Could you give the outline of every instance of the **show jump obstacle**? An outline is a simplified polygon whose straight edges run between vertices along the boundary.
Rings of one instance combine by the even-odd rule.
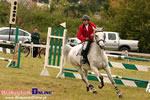
[[[66,34],[67,30],[62,28],[61,29],[57,28],[55,29],[54,27],[53,30],[50,26],[48,29],[47,40],[46,48],[45,61],[44,68],[42,72],[41,71],[41,76],[49,76],[49,74],[47,70],[47,67],[60,68],[60,66],[63,66],[63,50],[62,48],[64,47]]]
[[[20,68],[20,64],[21,50],[21,41],[19,44],[18,39],[18,31],[19,33],[18,29],[19,31],[18,27],[16,27],[15,42],[5,41],[0,41],[0,43],[13,44],[14,44],[14,50],[12,51],[11,49],[5,48],[0,48],[0,51],[6,53],[12,53],[13,51],[13,59],[12,60],[10,59],[5,58],[1,57],[0,56],[0,60],[8,61],[9,62],[7,66],[7,67],[16,68]]]
[[[49,76],[49,73],[47,69],[48,67],[53,68],[61,69],[60,68],[62,65],[63,67],[63,50],[62,48],[64,47],[65,43],[66,34],[67,30],[62,28],[53,28],[49,27],[48,29],[47,42],[46,47],[46,51],[44,67],[41,73],[39,74],[42,76]],[[136,79],[132,78],[119,76],[115,75],[112,75],[116,84],[118,84],[128,86],[138,87],[143,88],[148,88],[145,90],[150,91],[149,86],[149,81],[145,80]],[[140,71],[148,71],[147,67],[136,66],[131,64],[130,65],[126,65],[121,63],[122,64],[119,64],[115,62],[109,62],[110,67],[115,67],[117,66],[119,68],[130,69]],[[79,72],[76,69],[64,68],[65,72],[64,71],[64,76],[67,77],[81,79],[81,76],[77,73],[75,72]],[[97,81],[99,81],[97,77],[96,76],[95,77],[93,72],[90,72],[88,73],[92,75],[88,75],[88,80]],[[109,79],[108,79],[106,74],[103,74],[104,78],[105,76],[104,80],[106,83],[110,83]]]

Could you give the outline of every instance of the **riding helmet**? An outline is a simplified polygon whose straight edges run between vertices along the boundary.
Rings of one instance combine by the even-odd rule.
[[[82,20],[90,20],[90,17],[88,15],[84,15],[82,18]]]

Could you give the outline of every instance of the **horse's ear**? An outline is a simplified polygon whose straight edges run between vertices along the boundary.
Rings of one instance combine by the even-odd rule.
[[[102,27],[102,31],[104,31],[104,27]]]
[[[104,31],[104,27],[102,27],[102,31]]]
[[[103,31],[104,31],[104,27],[102,27],[98,30]]]

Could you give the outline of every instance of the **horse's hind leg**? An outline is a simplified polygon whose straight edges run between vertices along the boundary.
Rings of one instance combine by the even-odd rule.
[[[78,68],[78,72],[79,72],[82,78],[82,79],[86,85],[87,91],[91,90],[93,93],[97,93],[97,92],[93,85],[89,84],[88,80],[86,76],[86,70],[84,73],[81,68]]]
[[[98,85],[98,86],[100,89],[104,87],[104,85],[103,76],[102,76],[97,68],[93,66],[91,66],[91,68],[97,76],[100,81],[101,81],[101,85]]]
[[[111,72],[109,67],[107,66],[105,69],[105,70],[107,74],[109,79],[113,85],[120,99],[121,97],[122,99],[122,95],[116,84],[113,79],[111,75]]]

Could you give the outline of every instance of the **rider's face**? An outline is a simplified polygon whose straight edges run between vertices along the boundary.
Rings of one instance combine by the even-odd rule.
[[[87,25],[89,22],[89,20],[83,20],[83,24]]]

